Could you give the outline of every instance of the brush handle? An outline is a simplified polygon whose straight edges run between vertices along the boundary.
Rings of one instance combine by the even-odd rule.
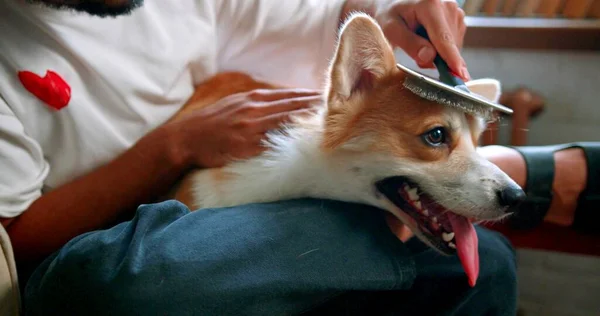
[[[444,83],[453,87],[460,86],[465,86],[464,82],[457,74],[453,72],[439,54],[436,55],[433,61],[438,71],[440,77],[440,81]],[[426,30],[424,26],[420,25],[416,30],[416,34],[424,38],[430,42],[430,39]]]

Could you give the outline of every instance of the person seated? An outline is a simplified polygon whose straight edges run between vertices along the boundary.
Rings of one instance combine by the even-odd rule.
[[[363,11],[377,19],[391,43],[407,52],[422,68],[430,68],[436,52],[465,80],[471,79],[460,51],[465,32],[464,13],[453,1],[332,0],[328,1],[285,0],[169,1],[112,0],[5,0],[0,3],[0,165],[0,218],[12,241],[21,281],[25,315],[132,314],[268,315],[333,313],[378,315],[384,313],[470,315],[512,315],[516,312],[517,291],[515,254],[509,242],[500,234],[477,226],[481,267],[477,286],[470,288],[457,257],[440,255],[415,238],[401,235],[399,222],[387,221],[381,211],[359,204],[308,199],[246,205],[193,212],[176,200],[154,203],[187,169],[221,167],[229,157],[248,158],[261,152],[259,140],[231,146],[235,137],[260,140],[264,135],[255,131],[228,131],[227,122],[243,111],[204,111],[176,123],[164,124],[192,96],[194,85],[219,72],[231,69],[259,74],[297,89],[273,91],[277,99],[264,104],[267,110],[274,104],[302,104],[301,99],[319,94],[322,75],[335,46],[337,28],[350,12]],[[534,200],[525,206],[536,210],[534,223],[543,219],[581,226],[594,214],[586,205],[597,194],[596,171],[597,143],[574,148],[513,149],[498,147],[481,148],[481,152],[526,187],[533,197],[553,194],[552,202]],[[413,33],[420,23],[429,31],[431,43]],[[249,105],[229,100],[224,109],[242,108]],[[281,106],[276,113],[285,118],[292,107]],[[274,114],[266,110],[255,114],[263,118]],[[190,137],[179,137],[184,130]]]

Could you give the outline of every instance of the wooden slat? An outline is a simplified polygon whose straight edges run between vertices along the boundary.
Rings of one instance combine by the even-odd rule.
[[[557,17],[564,4],[564,1],[560,0],[541,0],[541,1],[536,12],[541,16],[545,18],[552,18]]]
[[[475,48],[499,48],[522,49],[545,49],[568,50],[600,50],[600,19],[584,20],[529,18],[473,17],[466,17],[467,31],[464,46]]]
[[[483,16],[494,17],[499,16],[503,17],[536,18],[566,18],[571,19],[600,18],[600,0],[464,0],[464,10],[467,16],[474,16],[472,17]]]
[[[591,18],[600,18],[600,0],[595,0],[591,6],[589,10],[589,12],[588,16]]]
[[[519,17],[532,17],[535,13],[539,5],[540,1],[541,0],[520,0],[516,10],[516,14],[515,15]]]
[[[562,14],[567,18],[576,19],[580,19],[586,17],[588,13],[588,9],[591,7],[593,0],[570,0],[566,2]]]
[[[485,0],[466,0],[463,7],[466,15],[469,16],[474,16],[479,15],[480,12]]]
[[[500,4],[500,0],[486,0],[483,6],[482,10],[485,15],[490,16],[494,16],[497,14],[499,5]]]
[[[519,0],[505,0],[502,6],[502,12],[501,10],[502,16],[514,16]]]

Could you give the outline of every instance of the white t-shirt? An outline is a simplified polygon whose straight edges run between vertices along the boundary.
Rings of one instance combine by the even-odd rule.
[[[179,0],[175,1],[149,0],[130,15],[113,18],[102,18],[33,6],[22,0],[1,0],[0,5],[0,217],[14,217],[26,210],[42,193],[57,187],[110,161],[126,150],[149,131],[168,120],[193,93],[193,86],[217,72],[232,70],[243,71],[278,83],[313,88],[319,87],[334,49],[338,21],[344,0]],[[58,86],[53,95],[69,102],[61,110],[55,110],[31,91],[62,79],[70,89]],[[50,81],[30,78],[37,76],[44,77],[48,70],[56,74]],[[19,78],[19,72],[30,72],[27,80]]]

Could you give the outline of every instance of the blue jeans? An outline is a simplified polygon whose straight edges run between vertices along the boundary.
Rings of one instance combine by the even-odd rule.
[[[192,212],[180,202],[172,201],[140,206],[134,218],[109,229],[87,233],[75,238],[41,264],[30,277],[24,292],[25,315],[294,315],[298,314],[417,315],[516,315],[516,272],[515,255],[507,240],[495,232],[477,227],[481,265],[479,281],[474,289],[470,287],[457,257],[443,256],[428,248],[416,238],[403,244],[390,231],[385,222],[382,211],[368,206],[327,200],[300,199]]]

